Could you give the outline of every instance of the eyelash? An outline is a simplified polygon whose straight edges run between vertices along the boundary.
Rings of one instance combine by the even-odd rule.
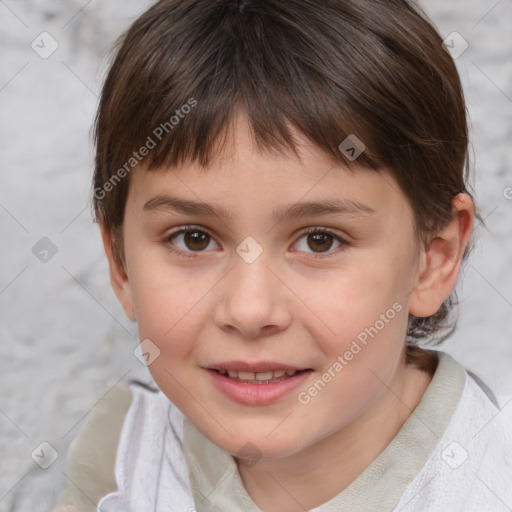
[[[190,231],[194,231],[206,234],[211,238],[214,239],[213,235],[203,228],[199,228],[198,226],[188,225],[190,226],[185,226],[171,233],[162,240],[162,243],[167,246],[168,250],[181,256],[194,258],[204,251],[188,252],[182,251],[174,247],[170,242],[179,235]],[[315,228],[307,228],[303,231],[298,239],[299,240],[306,235],[318,233],[330,235],[336,240],[342,244],[334,251],[327,253],[307,253],[309,259],[324,259],[336,255],[346,246],[351,245],[338,235],[325,228],[313,227]]]

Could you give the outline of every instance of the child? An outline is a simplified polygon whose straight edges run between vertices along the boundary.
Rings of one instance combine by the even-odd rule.
[[[468,136],[464,100],[457,71],[437,32],[415,6],[403,0],[161,0],[135,22],[123,38],[104,86],[96,122],[96,158],[94,204],[109,264],[112,285],[128,317],[137,322],[143,357],[159,389],[119,384],[101,399],[69,451],[69,484],[54,510],[158,512],[215,511],[503,511],[512,509],[510,437],[506,421],[489,389],[445,352],[419,348],[418,341],[444,339],[454,328],[448,318],[461,263],[467,255],[476,210],[466,185]]]

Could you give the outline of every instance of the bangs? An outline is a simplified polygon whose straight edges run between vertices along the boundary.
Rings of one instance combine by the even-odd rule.
[[[141,23],[133,28],[129,38],[144,41],[145,48],[138,50],[139,58],[133,56],[133,46],[127,47],[121,39],[119,59],[130,61],[129,67],[114,67],[105,88],[121,83],[126,84],[121,94],[111,96],[111,101],[117,103],[117,116],[110,120],[109,132],[119,134],[111,139],[110,153],[119,167],[148,142],[151,148],[144,160],[144,166],[149,169],[175,166],[188,161],[198,161],[205,167],[224,142],[230,125],[237,113],[244,112],[258,148],[274,152],[286,147],[297,153],[291,130],[292,126],[336,160],[350,166],[353,161],[344,156],[338,146],[350,136],[356,136],[367,148],[356,160],[359,166],[378,168],[381,164],[373,133],[379,131],[389,119],[378,118],[383,114],[376,106],[375,98],[386,94],[384,75],[389,74],[379,52],[367,53],[361,61],[361,48],[375,43],[364,26],[356,26],[347,22],[342,26],[334,24],[327,10],[314,28],[313,24],[315,4],[302,2],[300,11],[293,14],[280,8],[279,2],[267,2],[263,10],[256,2],[229,2],[210,1],[198,16],[191,4],[167,2],[167,13],[153,16],[153,23]],[[159,27],[167,16],[185,21],[159,35]],[[336,47],[333,43],[341,37],[346,45]],[[338,4],[334,15],[341,16]],[[346,17],[353,17],[356,12],[349,12]],[[393,101],[388,90],[387,101]]]

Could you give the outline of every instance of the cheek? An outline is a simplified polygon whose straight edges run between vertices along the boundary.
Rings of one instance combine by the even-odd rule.
[[[149,339],[156,344],[163,357],[158,360],[159,365],[166,360],[166,366],[174,372],[175,368],[193,349],[195,340],[197,340],[201,322],[197,319],[201,312],[201,300],[211,287],[199,279],[199,283],[187,278],[178,270],[171,271],[159,265],[148,264],[146,259],[144,266],[140,266],[133,272],[132,283],[133,300],[139,336],[140,340]],[[158,366],[156,363],[150,367],[151,373]]]
[[[398,268],[392,257],[384,253],[377,257],[372,254],[372,264],[362,261],[360,265],[352,265],[349,271],[339,273],[336,280],[332,281],[326,294],[325,283],[319,282],[313,290],[309,285],[309,298],[317,297],[315,304],[311,308],[314,312],[319,311],[320,322],[314,317],[307,327],[314,334],[314,338],[324,355],[325,366],[323,371],[327,379],[331,378],[329,372],[337,376],[331,380],[337,383],[330,387],[332,392],[336,391],[341,408],[346,407],[352,409],[358,405],[353,402],[354,397],[365,395],[370,397],[382,388],[382,381],[388,382],[396,367],[405,343],[408,319],[408,309],[407,284],[400,273],[405,267],[405,262],[401,262]],[[344,396],[340,403],[339,396]],[[359,390],[354,395],[354,389]]]
[[[329,332],[343,343],[336,349],[342,349],[344,344],[359,337],[364,343],[365,333],[368,329],[375,334],[375,328],[380,334],[401,332],[403,324],[406,319],[403,313],[407,308],[407,294],[401,280],[392,275],[391,269],[373,269],[363,266],[359,269],[353,268],[347,273],[340,272],[338,279],[332,281],[326,294],[325,282],[318,282],[313,289],[309,282],[308,304],[312,304],[311,309],[319,312],[318,319],[324,324],[323,333]]]
[[[147,367],[159,387],[180,409],[185,410],[190,406],[190,394],[186,389],[190,389],[191,377],[188,361],[193,359],[196,342],[200,337],[200,328],[205,319],[197,317],[201,315],[201,298],[209,288],[200,284],[195,288],[175,271],[174,275],[154,269],[150,270],[146,267],[145,271],[140,273],[135,280],[134,292],[136,297],[135,304],[139,340],[149,339],[159,348],[159,356]]]
[[[167,254],[159,247],[139,248],[135,247],[130,262],[130,280],[135,311],[139,328],[145,331],[151,331],[152,335],[161,336],[169,331],[177,323],[187,316],[194,306],[208,290],[208,284],[178,267],[173,267],[167,260]]]
[[[301,404],[311,404],[317,411],[330,410],[329,416],[322,427],[334,432],[340,428],[340,424],[347,425],[366,410],[383,393],[393,377],[403,351],[407,326],[407,308],[396,299],[397,295],[393,287],[382,282],[378,286],[378,294],[375,288],[377,283],[366,279],[356,279],[359,287],[348,295],[340,294],[336,295],[333,300],[325,301],[325,320],[336,334],[326,334],[325,328],[319,328],[316,333],[316,342],[322,349],[324,356],[324,366],[319,370],[317,379],[301,396]]]

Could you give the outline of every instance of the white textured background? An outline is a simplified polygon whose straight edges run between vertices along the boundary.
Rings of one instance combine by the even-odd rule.
[[[149,373],[131,354],[137,343],[135,327],[125,318],[111,290],[97,226],[92,223],[88,198],[92,166],[91,126],[109,47],[117,36],[152,2],[145,0],[0,0],[0,449],[0,511],[45,512],[66,483],[66,450],[89,412],[109,383],[136,377],[150,381]],[[512,0],[427,0],[424,6],[445,37],[456,30],[469,42],[469,48],[457,61],[464,84],[472,123],[477,199],[489,230],[478,229],[479,243],[463,272],[459,331],[442,347],[493,387],[502,406],[512,397],[512,199],[506,199],[504,191],[512,185]],[[47,471],[39,468],[30,456],[41,441],[49,441],[61,455]],[[42,31],[48,31],[60,46],[48,59],[43,59],[31,49],[31,43]],[[49,237],[58,251],[46,264],[37,259],[31,249],[43,237]]]

